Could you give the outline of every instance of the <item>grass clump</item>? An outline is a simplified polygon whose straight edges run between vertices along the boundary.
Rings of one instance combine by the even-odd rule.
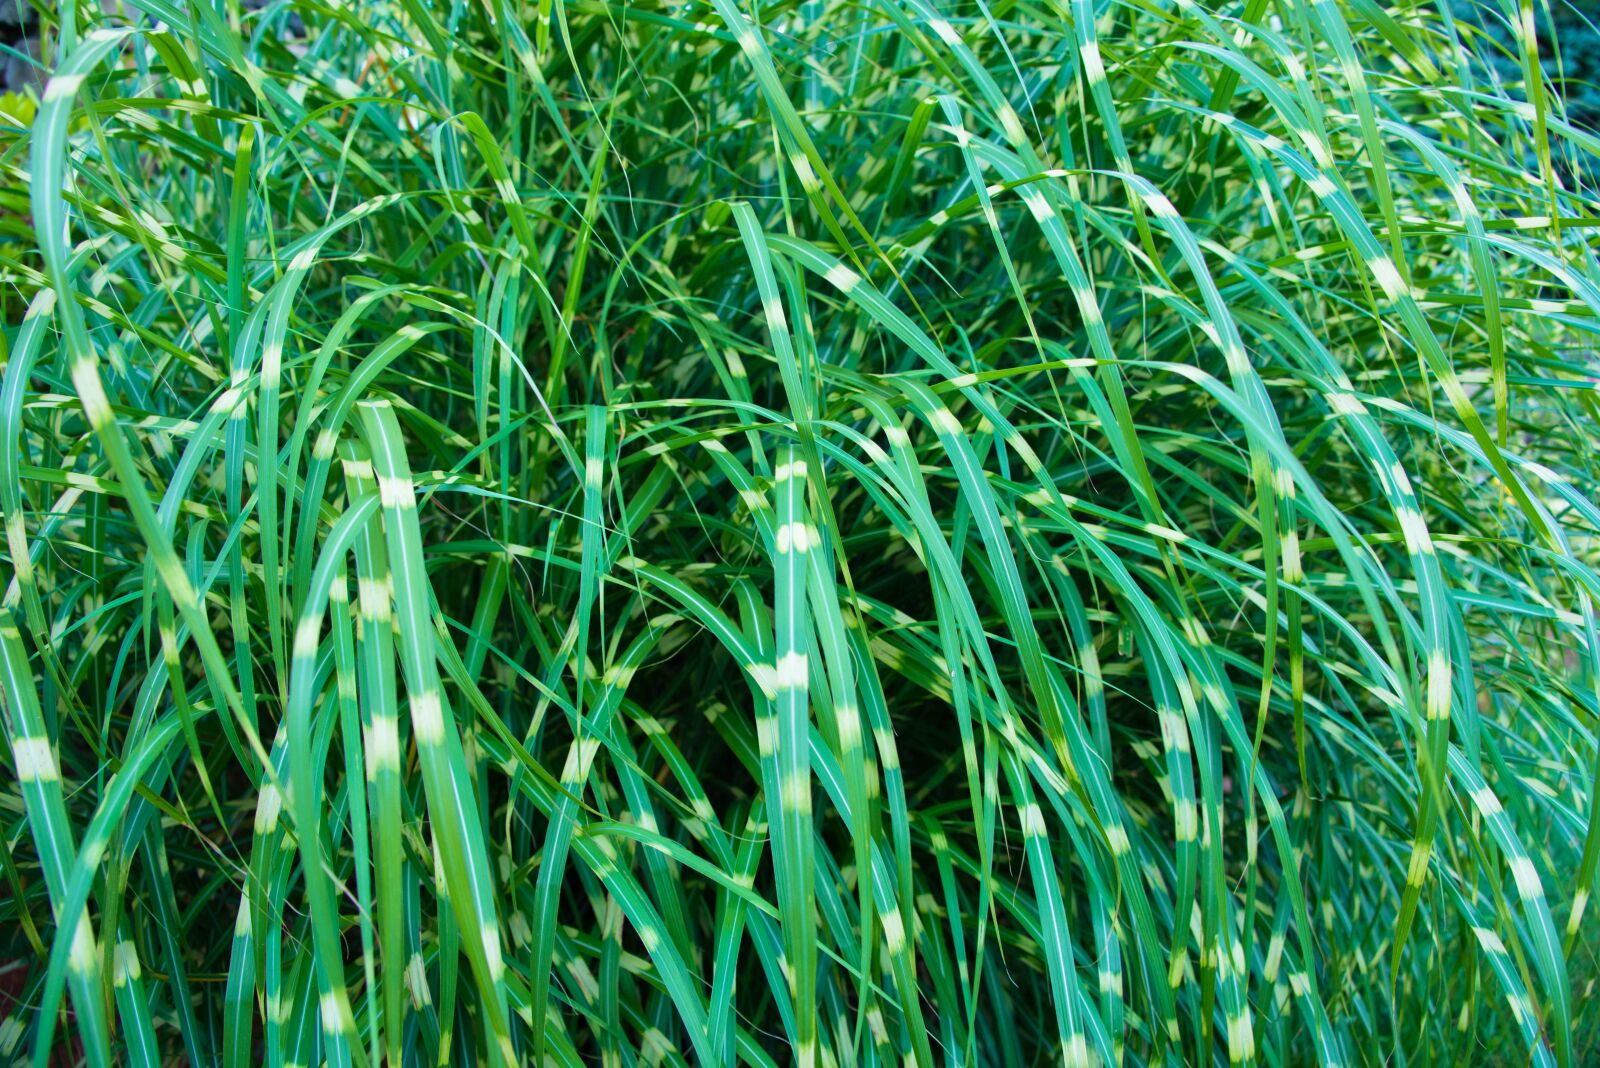
[[[646,4],[276,0],[259,7],[127,0],[113,11],[67,2],[42,15],[54,61],[47,85],[5,112],[0,504],[5,518],[2,1056],[92,1064],[1029,1065],[1587,1063],[1600,1052],[1595,986],[1597,687],[1596,135],[1566,117],[1535,7],[1329,2]]]

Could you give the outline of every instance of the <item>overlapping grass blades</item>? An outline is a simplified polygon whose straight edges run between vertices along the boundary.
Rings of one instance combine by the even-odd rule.
[[[1332,2],[656,4],[278,0],[260,8],[129,0],[115,13],[70,2],[44,14],[57,57],[31,127],[0,129],[6,321],[0,426],[5,552],[1,1059],[143,1064],[1034,1065],[1588,1063],[1600,1055],[1594,893],[1600,853],[1595,315],[1600,314],[1595,134],[1568,122],[1547,72],[1542,8]],[[1484,19],[1523,27],[1509,56]]]

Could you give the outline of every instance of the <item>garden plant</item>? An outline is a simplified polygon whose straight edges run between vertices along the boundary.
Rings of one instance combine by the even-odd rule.
[[[1600,147],[1591,100],[1592,16],[1559,0],[192,0],[36,4],[17,90],[0,98],[0,699],[0,1061],[43,1066],[856,1066],[1593,1065],[1600,1061],[1600,743]]]

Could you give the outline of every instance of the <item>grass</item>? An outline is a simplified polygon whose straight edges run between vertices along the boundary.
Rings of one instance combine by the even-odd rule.
[[[111,11],[69,0],[43,13],[55,61],[43,93],[0,101],[1,274],[0,505],[5,521],[0,838],[0,1057],[38,1065],[872,1065],[1531,1064],[1576,1068],[1600,1055],[1594,909],[1600,848],[1600,476],[1597,472],[1598,136],[1565,118],[1545,5],[1272,1],[699,4],[271,0],[264,8],[127,0]]]

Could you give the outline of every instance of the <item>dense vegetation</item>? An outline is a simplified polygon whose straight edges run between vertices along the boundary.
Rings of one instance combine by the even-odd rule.
[[[1522,0],[1478,12],[1460,0],[1071,0],[683,2],[397,0],[63,4],[40,12],[52,78],[0,107],[4,612],[0,620],[0,1058],[100,1065],[763,1065],[1592,1064],[1600,1054],[1597,996],[1600,718],[1596,139],[1549,33],[1571,14]]]
[[[1593,130],[1600,126],[1600,24],[1593,9],[1568,2],[1558,2],[1548,8],[1549,21],[1539,56],[1541,67],[1564,99],[1568,120]],[[1520,9],[1483,5],[1463,5],[1462,14],[1473,19],[1486,32],[1480,52],[1502,78],[1512,82],[1521,80],[1521,55],[1514,26],[1520,23]]]

